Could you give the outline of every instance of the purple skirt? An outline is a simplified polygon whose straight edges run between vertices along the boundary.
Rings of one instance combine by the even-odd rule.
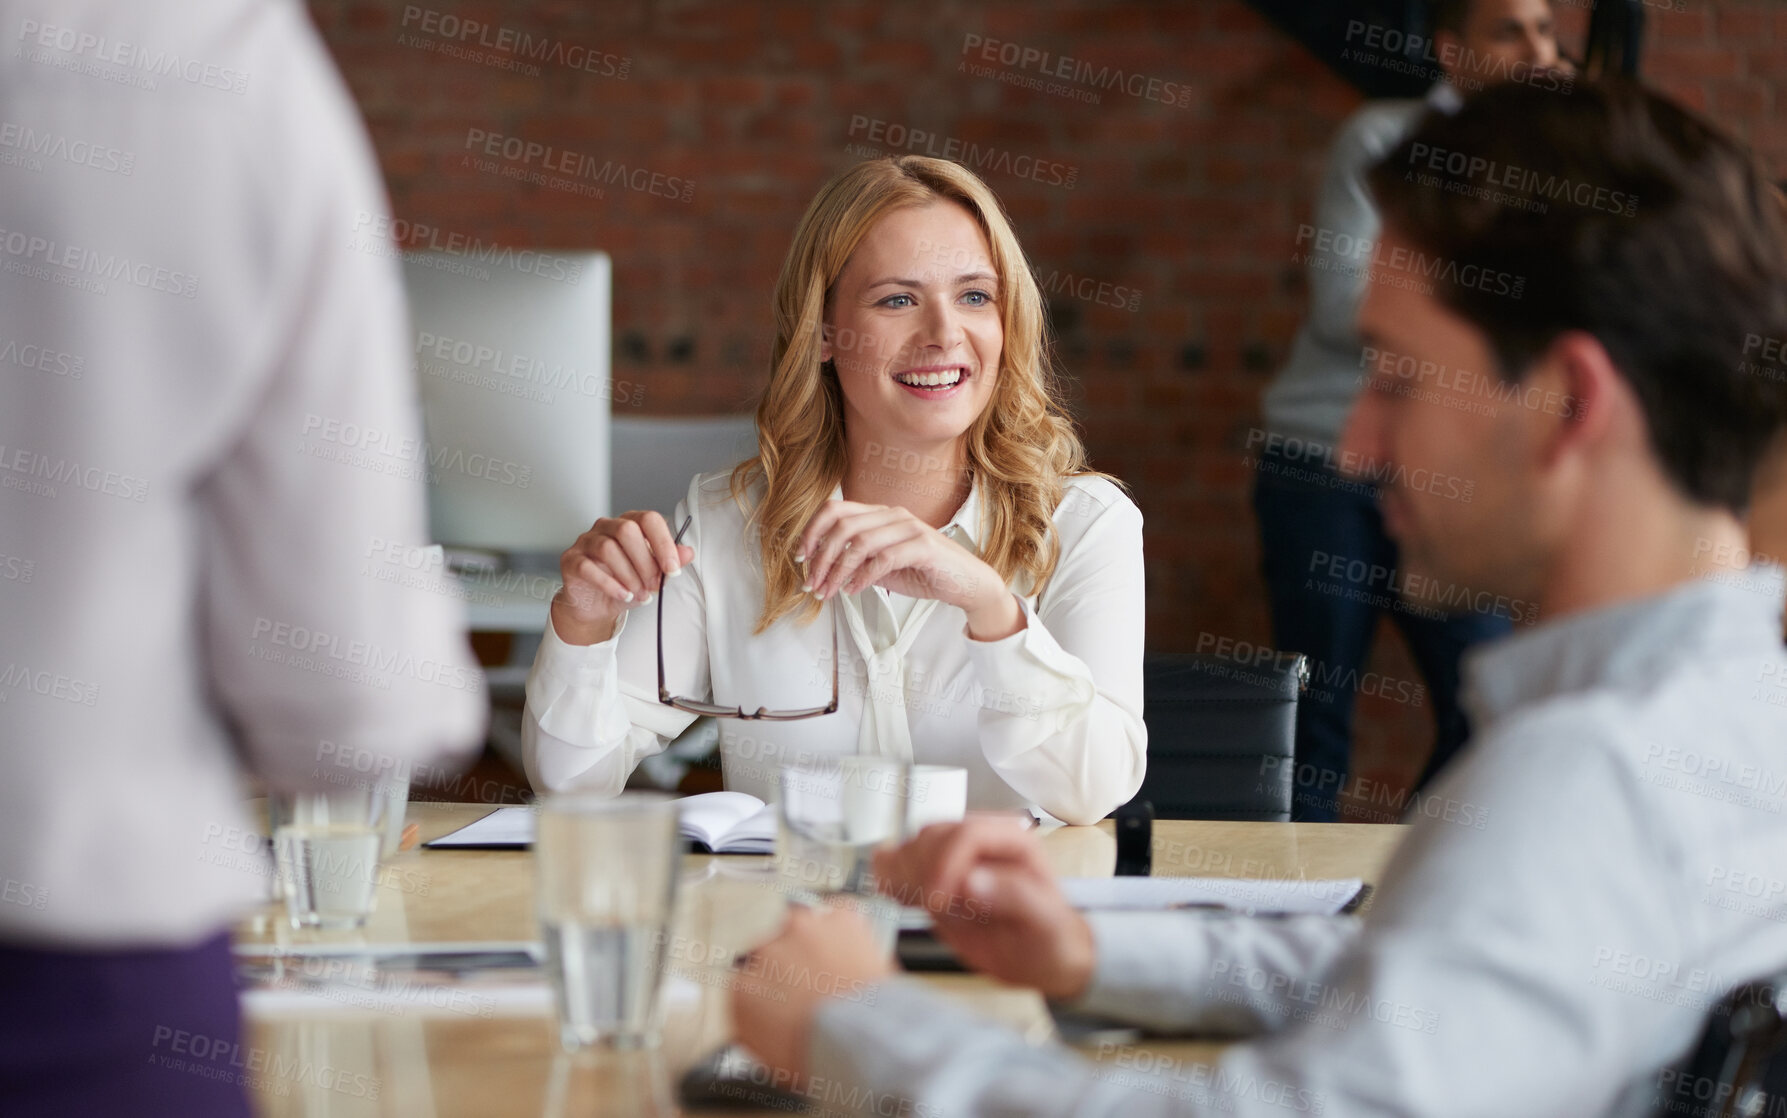
[[[76,952],[38,950],[0,944],[0,1113],[12,1118],[113,1116],[188,1118],[248,1118],[248,1086],[255,1079],[240,1038],[240,1022],[229,937],[220,935],[190,949]]]

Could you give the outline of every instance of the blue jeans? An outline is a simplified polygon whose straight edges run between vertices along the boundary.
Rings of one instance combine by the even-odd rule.
[[[1471,645],[1508,633],[1512,620],[1489,612],[1442,616],[1438,610],[1399,600],[1393,588],[1398,550],[1385,531],[1372,487],[1341,478],[1315,458],[1298,459],[1268,452],[1258,463],[1254,495],[1275,647],[1308,656],[1312,681],[1298,705],[1293,819],[1308,821],[1337,820],[1340,794],[1346,789],[1350,758],[1350,733],[1356,692],[1376,693],[1410,705],[1431,705],[1437,727],[1433,751],[1416,785],[1425,786],[1458,751],[1468,736],[1467,717],[1458,703],[1460,654]],[[1387,613],[1402,632],[1425,683],[1425,692],[1411,681],[1382,679],[1364,670],[1380,613]]]

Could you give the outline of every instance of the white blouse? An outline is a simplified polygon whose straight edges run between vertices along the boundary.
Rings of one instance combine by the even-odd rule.
[[[1041,595],[1020,596],[1026,628],[1000,641],[972,641],[961,609],[934,600],[905,598],[876,587],[830,599],[812,624],[785,617],[760,635],[752,635],[765,593],[757,546],[746,536],[744,512],[729,494],[729,471],[696,476],[673,518],[673,528],[693,509],[693,523],[683,540],[696,554],[681,577],[667,579],[660,599],[624,614],[613,639],[589,646],[567,645],[549,626],[527,682],[524,754],[529,779],[537,789],[619,793],[638,761],[665,748],[695,717],[657,701],[656,610],[666,605],[663,658],[672,694],[745,708],[796,709],[824,706],[830,698],[834,626],[839,654],[839,710],[794,723],[721,719],[720,752],[726,787],[770,800],[781,764],[824,755],[860,753],[967,768],[970,809],[1037,808],[1068,823],[1092,824],[1135,795],[1145,772],[1146,732],[1141,717],[1145,602],[1140,511],[1113,483],[1098,477],[1069,478],[1055,516],[1061,559]],[[976,487],[942,531],[977,553],[981,505]]]

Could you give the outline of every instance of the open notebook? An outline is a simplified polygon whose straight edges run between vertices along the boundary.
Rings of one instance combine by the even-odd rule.
[[[754,796],[733,790],[689,796],[678,800],[681,834],[699,850],[721,854],[769,854],[774,852],[777,823],[775,808]],[[517,849],[531,847],[534,837],[534,813],[532,807],[503,807],[463,828],[424,844],[428,848]]]

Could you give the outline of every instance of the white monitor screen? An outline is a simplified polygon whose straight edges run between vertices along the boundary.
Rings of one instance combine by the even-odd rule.
[[[609,508],[610,337],[610,258],[604,253],[565,254],[491,247],[478,254],[441,252],[407,254],[404,267],[415,334],[414,357],[428,444],[430,516],[433,539],[449,546],[511,551],[560,551]]]

